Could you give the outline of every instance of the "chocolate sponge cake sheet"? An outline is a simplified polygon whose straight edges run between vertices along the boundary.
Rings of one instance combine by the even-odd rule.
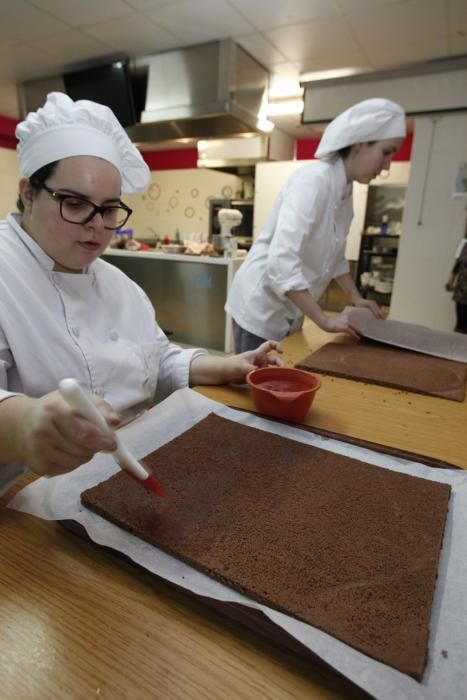
[[[465,396],[467,367],[464,363],[397,348],[390,347],[370,341],[361,341],[355,344],[328,343],[296,364],[297,368],[308,371],[317,372],[359,381],[381,385],[462,402]]]
[[[373,658],[420,680],[427,660],[430,614],[450,493],[448,485],[392,471],[247,426],[211,414],[145,458],[168,492],[168,499],[158,499],[122,471],[80,494],[84,505],[105,518],[255,600],[311,624]]]

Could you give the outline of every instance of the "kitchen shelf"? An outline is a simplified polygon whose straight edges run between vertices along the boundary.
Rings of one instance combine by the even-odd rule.
[[[363,297],[373,299],[382,305],[389,306],[392,292],[379,292],[371,285],[364,281],[365,277],[387,281],[392,281],[394,277],[398,253],[398,249],[400,236],[393,234],[362,234],[361,244],[356,276],[356,285]]]
[[[363,255],[370,256],[375,256],[391,258],[396,258],[397,256],[397,252],[386,253],[375,251],[363,251]]]

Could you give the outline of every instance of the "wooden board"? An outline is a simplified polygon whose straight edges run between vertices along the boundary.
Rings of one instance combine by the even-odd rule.
[[[327,343],[315,352],[296,363],[296,367],[307,371],[323,373],[354,380],[371,383],[462,402],[465,396],[466,372],[467,368],[465,364],[398,348],[393,348],[366,340],[355,344]]]

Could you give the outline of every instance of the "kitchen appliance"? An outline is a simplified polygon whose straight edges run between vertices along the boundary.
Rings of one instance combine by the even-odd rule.
[[[132,99],[133,105],[126,105],[123,123],[132,142],[150,149],[160,143],[182,140],[195,143],[202,139],[226,139],[237,136],[261,134],[264,129],[261,110],[267,100],[269,81],[269,71],[243,48],[231,39],[222,39],[133,58],[128,68],[131,87],[129,95],[127,83],[121,85],[120,100]],[[75,77],[71,74],[54,76],[30,80],[19,85],[19,94],[22,116],[42,106],[48,93],[54,90],[66,92],[65,83]],[[115,80],[125,78],[126,58],[122,72],[117,66],[120,62],[116,60],[100,69],[95,74],[104,98],[95,100],[106,104],[108,93]],[[86,89],[94,90],[90,76],[94,66],[84,65],[83,77],[86,82]]]
[[[241,224],[243,217],[242,213],[237,209],[227,208],[223,208],[218,211],[218,220],[221,229],[219,234],[214,234],[212,238],[214,247],[217,252],[222,253],[227,257],[236,257],[237,251],[237,241],[232,236],[232,231]]]
[[[224,39],[148,55],[135,60],[135,69],[147,72],[147,85],[145,103],[139,124],[129,127],[128,134],[133,141],[147,145],[176,139],[190,139],[225,138],[245,134],[260,133],[260,111],[266,99],[269,79],[269,71],[240,46],[230,39]]]
[[[231,234],[237,243],[239,249],[249,250],[253,241],[253,224],[254,204],[253,200],[217,199],[211,199],[209,203],[209,239],[214,243],[214,236],[221,235],[221,226],[218,218],[219,212],[223,209],[227,209],[238,210],[242,215],[242,221],[231,230]]]
[[[83,99],[92,100],[110,107],[124,128],[135,124],[137,117],[130,79],[129,60],[120,60],[89,68],[67,73],[63,76],[66,92],[74,101]]]

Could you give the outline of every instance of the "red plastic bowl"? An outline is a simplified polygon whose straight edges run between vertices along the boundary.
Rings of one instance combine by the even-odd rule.
[[[258,412],[295,423],[302,423],[315,397],[317,391],[321,385],[321,381],[318,376],[298,369],[292,368],[267,367],[253,370],[246,377],[256,408]]]

